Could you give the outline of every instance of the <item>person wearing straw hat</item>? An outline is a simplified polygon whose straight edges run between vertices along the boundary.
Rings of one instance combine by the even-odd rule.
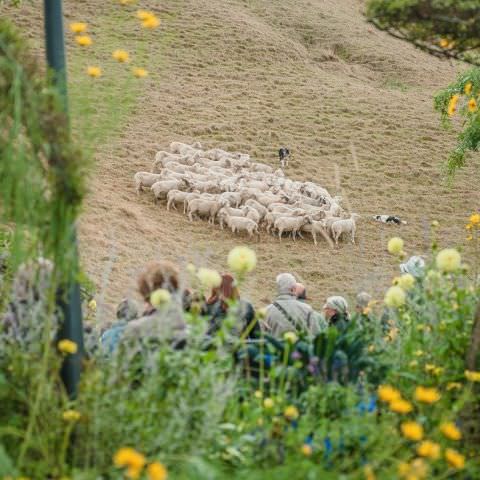
[[[324,314],[329,326],[335,326],[339,331],[343,331],[347,326],[349,321],[348,304],[344,297],[340,296],[332,296],[327,298],[326,302],[323,307]]]

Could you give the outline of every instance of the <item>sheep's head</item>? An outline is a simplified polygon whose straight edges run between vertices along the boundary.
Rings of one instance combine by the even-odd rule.
[[[311,216],[309,215],[304,215],[303,220],[304,218],[304,223],[307,224],[312,224],[313,220]]]

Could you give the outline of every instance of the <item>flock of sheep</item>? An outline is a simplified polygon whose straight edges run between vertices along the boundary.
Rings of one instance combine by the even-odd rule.
[[[282,169],[273,170],[270,166],[250,160],[249,154],[227,152],[219,148],[204,150],[198,141],[191,145],[172,141],[169,152],[160,150],[156,155],[151,172],[137,172],[134,177],[137,195],[145,188],[150,188],[156,201],[163,200],[167,201],[167,210],[181,206],[191,222],[198,217],[206,219],[212,224],[218,222],[221,228],[228,226],[233,233],[246,232],[250,237],[259,236],[259,227],[264,226],[267,232],[277,234],[281,241],[283,233],[290,233],[294,241],[297,235],[303,238],[302,233],[310,233],[316,246],[318,236],[322,236],[330,242],[334,241],[336,245],[343,234],[350,234],[351,242],[355,243],[357,213],[347,216],[340,205],[341,197],[331,197],[327,190],[312,182],[301,182],[288,179]]]

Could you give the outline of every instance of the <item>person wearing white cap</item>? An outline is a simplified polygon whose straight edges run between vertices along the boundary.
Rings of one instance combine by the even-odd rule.
[[[348,304],[346,300],[341,296],[332,296],[327,298],[326,302],[323,307],[324,314],[330,326],[335,326],[338,330],[342,331],[347,327],[349,320],[348,308]]]
[[[326,328],[326,324],[319,313],[315,311],[312,307],[305,302],[297,300],[296,291],[297,283],[295,277],[289,273],[281,273],[276,278],[278,294],[274,301],[268,306],[265,320],[262,327],[266,332],[278,338],[282,337],[287,332],[306,333],[311,336],[314,336]]]

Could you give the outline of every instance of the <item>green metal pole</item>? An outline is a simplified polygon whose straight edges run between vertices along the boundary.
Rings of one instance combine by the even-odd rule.
[[[72,224],[72,247],[75,252],[75,264],[67,285],[60,289],[58,296],[57,303],[63,314],[63,322],[59,335],[59,339],[68,339],[74,341],[78,348],[76,354],[66,356],[61,371],[62,379],[70,398],[76,398],[77,388],[80,377],[82,356],[84,352],[80,289],[75,277],[78,269],[78,258],[75,228]],[[65,111],[68,116],[68,107],[65,52],[64,40],[62,6],[61,0],[44,0],[44,14],[47,62],[54,76],[54,81],[60,93]]]

